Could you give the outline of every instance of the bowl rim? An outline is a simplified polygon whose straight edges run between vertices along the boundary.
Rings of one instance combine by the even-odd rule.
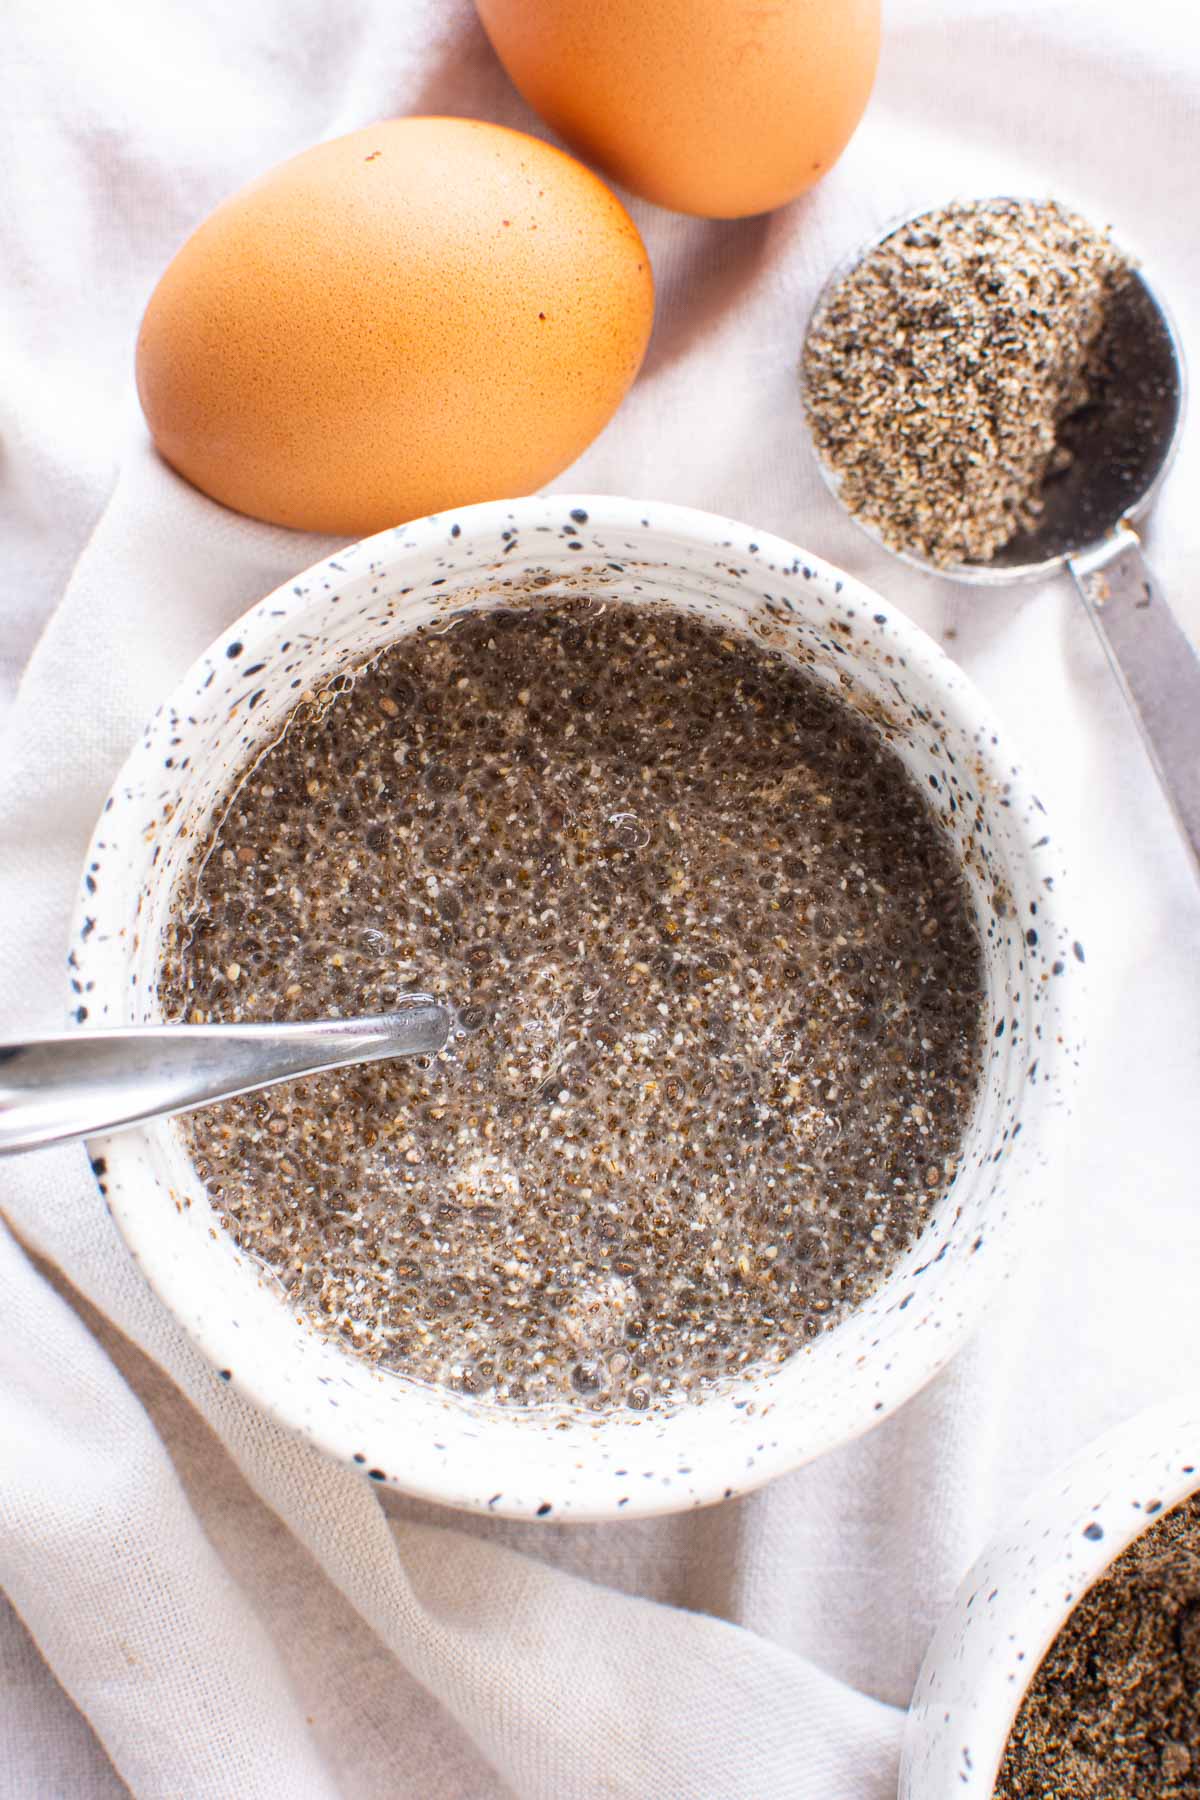
[[[92,865],[115,796],[136,784],[167,718],[196,692],[235,639],[251,645],[259,633],[283,634],[291,617],[311,608],[311,594],[347,587],[345,561],[352,553],[391,581],[411,553],[445,551],[452,520],[455,552],[469,557],[473,540],[502,534],[514,522],[526,529],[554,525],[573,515],[609,531],[646,530],[664,562],[673,542],[727,561],[732,552],[756,574],[821,576],[830,614],[885,621],[899,656],[931,686],[978,753],[981,784],[1004,790],[1011,817],[1018,818],[1021,853],[1032,862],[1041,851],[1024,819],[1044,811],[991,708],[964,672],[913,620],[858,579],[788,540],[721,515],[673,504],[597,494],[553,493],[478,503],[402,524],[336,551],[285,582],[234,619],[179,677],[115,777],[88,849],[84,869]],[[685,1499],[655,1483],[632,1495],[627,1510],[618,1512],[612,1500],[554,1505],[552,1517],[585,1521],[649,1516],[722,1501],[854,1440],[886,1418],[943,1369],[974,1331],[983,1312],[1017,1262],[1036,1208],[1014,1204],[993,1236],[990,1258],[973,1258],[964,1282],[972,1303],[943,1329],[921,1333],[922,1345],[895,1370],[878,1375],[858,1417],[808,1428],[802,1450],[783,1433],[731,1487],[715,1471]],[[228,1346],[219,1322],[210,1329],[176,1304],[174,1277],[156,1261],[154,1239],[122,1198],[123,1170],[144,1181],[126,1147],[145,1141],[146,1127],[89,1143],[89,1151],[107,1165],[101,1191],[130,1252],[155,1293],[217,1371],[226,1366]],[[430,1501],[478,1511],[489,1510],[469,1465],[458,1471],[452,1461],[384,1477],[388,1485]],[[262,1410],[350,1467],[364,1460],[331,1435],[325,1439],[266,1379],[255,1379],[254,1364],[238,1384]],[[1056,984],[1044,1017],[1056,1021],[1041,1045],[1040,1111],[1052,1080],[1068,1088],[1075,1043],[1067,1040],[1062,1023],[1071,1013]],[[78,976],[89,955],[86,925],[89,898],[84,875],[76,905],[71,938]],[[1038,890],[1046,939],[1062,915],[1061,892]],[[497,1507],[501,1516],[540,1517],[543,1510],[525,1503]],[[1062,877],[1057,852],[1051,866]]]
[[[1200,1490],[1200,1393],[1182,1391],[1157,1402],[1087,1443],[1029,1493],[1012,1521],[990,1539],[963,1578],[936,1629],[921,1666],[906,1719],[898,1800],[990,1800],[1015,1720],[1048,1651],[1086,1594],[1105,1576],[1128,1547],[1177,1506]],[[967,1668],[967,1641],[978,1619],[987,1621],[978,1643],[1001,1646],[1000,1654],[973,1668],[968,1694],[939,1692],[939,1683]],[[1029,1583],[1042,1544],[1055,1544],[1042,1585]]]

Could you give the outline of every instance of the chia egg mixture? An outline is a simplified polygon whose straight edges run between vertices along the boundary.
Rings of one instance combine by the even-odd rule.
[[[496,1404],[638,1410],[676,1406],[779,1362],[868,1297],[915,1238],[952,1181],[981,1071],[984,969],[969,894],[944,832],[894,753],[850,708],[781,656],[683,611],[558,602],[475,614],[409,636],[296,708],[279,739],[246,770],[182,883],[160,980],[165,1017],[200,1022],[304,1019],[384,1012],[415,989],[456,1003],[461,1027],[433,1061],[399,1060],[326,1073],[201,1110],[178,1126],[222,1224],[310,1324],[387,1370]]]

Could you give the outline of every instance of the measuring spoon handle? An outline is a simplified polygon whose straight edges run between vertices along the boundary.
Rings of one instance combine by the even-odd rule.
[[[1069,564],[1079,592],[1137,720],[1162,786],[1200,867],[1200,657],[1174,617],[1143,556],[1139,540],[1131,528],[1122,525],[1102,546]]]

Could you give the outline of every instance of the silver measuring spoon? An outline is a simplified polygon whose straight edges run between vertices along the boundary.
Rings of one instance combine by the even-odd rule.
[[[69,1031],[19,1043],[0,1044],[0,1154],[14,1153],[91,1135],[106,1135],[155,1117],[172,1115],[301,1076],[351,1064],[404,1056],[434,1055],[443,1048],[456,1021],[453,1008],[416,993],[400,1008],[379,1016],[283,1024],[171,1025]]]
[[[1185,401],[1185,365],[1179,339],[1165,305],[1141,270],[1134,270],[1115,297],[1105,325],[1105,382],[1095,401],[1063,425],[1062,434],[1072,453],[1068,467],[1046,484],[1037,528],[1011,539],[989,562],[940,566],[886,544],[874,527],[855,520],[874,540],[912,566],[955,581],[991,586],[1040,579],[1064,567],[1069,571],[1137,721],[1161,783],[1196,859],[1200,863],[1200,658],[1170,610],[1144,558],[1137,531],[1165,477],[1180,437]],[[832,276],[817,301],[808,330],[812,330],[837,285],[866,255],[900,231],[922,224],[932,214],[920,213],[895,222]],[[818,463],[830,489],[838,495],[840,479],[817,452]]]

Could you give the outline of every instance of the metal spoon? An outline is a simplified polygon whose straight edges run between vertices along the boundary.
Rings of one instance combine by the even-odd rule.
[[[171,1115],[300,1076],[355,1063],[438,1053],[457,1021],[453,1008],[416,993],[398,1009],[376,1017],[312,1021],[294,1024],[174,1025],[72,1031],[0,1046],[0,1154],[9,1154],[87,1136],[109,1134],[152,1118]]]
[[[1135,526],[1145,515],[1164,478],[1178,444],[1184,411],[1185,379],[1183,353],[1170,314],[1144,274],[1136,270],[1114,298],[1105,327],[1105,385],[1095,402],[1064,424],[1060,436],[1073,452],[1068,469],[1045,485],[1043,510],[1035,530],[1016,536],[988,562],[939,566],[884,545],[908,564],[956,581],[992,586],[1042,578],[1066,566],[1134,714],[1164,790],[1195,857],[1200,861],[1200,658],[1172,614],[1144,558]],[[880,243],[932,215],[922,212],[894,223],[830,279],[814,307],[810,332],[837,283]],[[832,492],[839,494],[839,479],[818,454],[818,462]],[[874,528],[855,520],[880,545],[884,541]]]

